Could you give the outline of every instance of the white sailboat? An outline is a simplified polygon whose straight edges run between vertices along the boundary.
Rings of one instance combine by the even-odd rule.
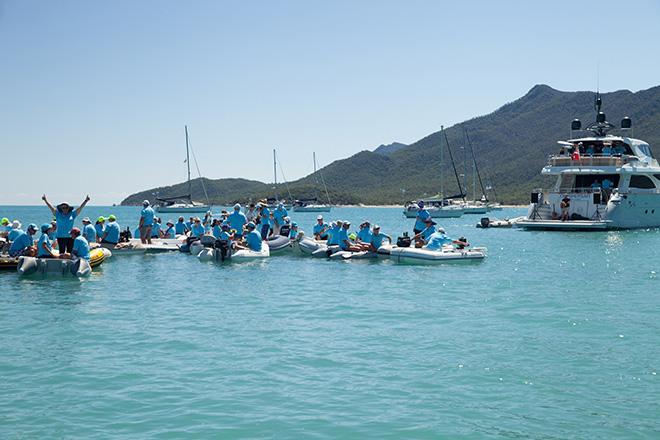
[[[185,128],[186,148],[187,180],[188,186],[188,194],[174,197],[156,197],[159,203],[155,208],[157,213],[189,213],[193,214],[198,213],[207,213],[211,208],[209,204],[205,204],[198,202],[192,200],[192,190],[190,166],[190,151],[188,130],[186,124]]]
[[[322,174],[320,174],[321,179],[323,184],[328,202],[328,204],[319,203],[318,199],[318,195],[311,199],[298,199],[294,201],[293,207],[293,211],[298,212],[330,212],[332,207],[330,203],[329,195]],[[316,180],[317,174],[317,165],[315,151],[313,154],[313,162],[314,172],[313,174],[316,181],[317,187],[319,182]]]

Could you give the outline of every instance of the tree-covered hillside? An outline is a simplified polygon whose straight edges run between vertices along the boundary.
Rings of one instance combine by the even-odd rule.
[[[466,128],[474,149],[479,167],[486,182],[495,188],[499,201],[506,203],[527,203],[532,188],[548,186],[549,182],[540,178],[540,171],[546,162],[547,156],[558,150],[557,141],[570,137],[570,122],[575,118],[581,119],[584,127],[595,120],[594,92],[562,92],[545,85],[537,85],[521,98],[504,106],[490,114],[472,119],[446,129],[446,133],[460,173],[465,171],[464,158],[469,156],[464,132]],[[335,161],[318,172],[288,184],[288,188],[294,198],[310,197],[324,192],[317,183],[322,172],[333,203],[359,203],[372,204],[401,203],[404,199],[413,199],[438,194],[440,186],[440,147],[445,148],[443,169],[446,196],[458,192],[443,134],[437,131],[410,145],[384,152],[362,151],[346,159]],[[621,91],[603,94],[603,109],[609,121],[618,126],[622,117],[629,116],[633,119],[633,137],[646,140],[653,147],[660,144],[660,86],[639,92]],[[241,179],[204,180],[212,203],[221,204],[258,199],[274,195],[273,185]],[[157,191],[161,196],[185,194],[187,185],[183,184],[148,190],[127,197],[122,204],[137,204],[145,198],[152,200]],[[198,178],[193,184],[193,195],[196,200],[205,200],[201,185]],[[288,198],[286,185],[278,185],[277,192]],[[471,164],[466,179],[471,188]]]

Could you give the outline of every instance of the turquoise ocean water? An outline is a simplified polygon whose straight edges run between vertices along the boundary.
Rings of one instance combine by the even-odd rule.
[[[451,236],[466,235],[474,245],[487,246],[490,254],[483,263],[429,267],[396,265],[386,261],[333,261],[281,255],[264,261],[218,266],[180,253],[119,257],[106,261],[90,278],[19,278],[15,272],[0,273],[0,438],[251,438],[381,439],[494,438],[573,439],[604,438],[660,438],[660,259],[660,231],[652,230],[582,233],[535,232],[475,229],[479,214],[441,222]],[[330,217],[352,220],[354,226],[366,218],[381,224],[385,232],[395,236],[413,226],[398,209],[337,208]],[[45,207],[0,207],[0,215],[40,224],[50,217]],[[117,214],[121,225],[137,225],[137,207],[89,208],[82,215]],[[310,230],[316,214],[293,214],[304,230]],[[507,209],[492,216],[517,216],[524,210]]]

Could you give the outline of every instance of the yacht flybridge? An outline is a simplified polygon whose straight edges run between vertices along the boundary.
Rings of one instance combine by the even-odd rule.
[[[626,116],[621,122],[621,137],[608,133],[616,127],[607,121],[605,114],[601,111],[602,101],[597,93],[596,98],[597,119],[595,123],[586,128],[592,135],[560,142],[559,152],[550,156],[547,164],[542,170],[542,174],[557,177],[555,186],[549,190],[538,189],[533,191],[527,217],[516,225],[527,229],[566,230],[598,230],[655,227],[660,226],[660,167],[647,142],[626,136],[631,133],[632,121]],[[571,131],[582,130],[581,122],[577,119],[572,122]]]

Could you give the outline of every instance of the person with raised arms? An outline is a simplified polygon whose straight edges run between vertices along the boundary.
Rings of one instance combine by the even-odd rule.
[[[37,246],[37,258],[58,258],[59,256],[53,249],[51,241],[49,237],[49,233],[53,226],[49,223],[44,223],[41,227],[41,235],[38,241]]]
[[[9,249],[9,253],[10,257],[29,256],[36,256],[37,250],[34,246],[33,236],[37,233],[37,226],[34,224],[30,224],[27,229],[27,232],[20,231],[17,237],[13,240]]]
[[[140,239],[142,244],[152,244],[151,238],[151,234],[154,221],[155,213],[148,200],[144,200],[139,223],[139,227]]]
[[[70,235],[70,232],[74,225],[75,219],[90,200],[89,194],[76,210],[67,203],[61,203],[55,207],[48,201],[45,193],[41,198],[55,217],[57,224],[56,239],[57,237],[58,247],[61,253],[71,252],[73,247],[73,240]]]

